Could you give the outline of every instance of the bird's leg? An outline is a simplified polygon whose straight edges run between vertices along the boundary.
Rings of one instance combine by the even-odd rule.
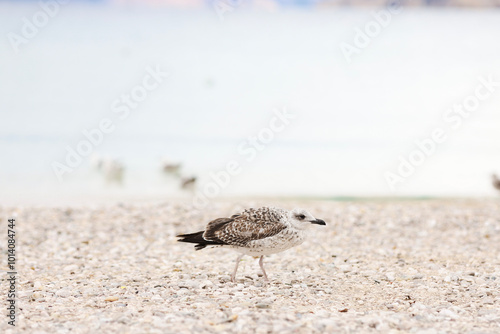
[[[241,259],[244,255],[245,254],[242,254],[238,256],[236,262],[235,268],[232,274],[231,279],[232,282],[235,282],[235,278],[239,263]]]
[[[259,263],[261,270],[262,270],[265,281],[269,281],[269,280],[266,273],[264,268],[263,263],[264,256],[262,255],[260,258]]]

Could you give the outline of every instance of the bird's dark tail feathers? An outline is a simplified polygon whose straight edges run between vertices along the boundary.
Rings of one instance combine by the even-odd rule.
[[[201,231],[193,233],[176,235],[178,236],[175,237],[182,238],[178,240],[179,242],[194,243],[198,245],[195,245],[195,250],[200,250],[204,248],[209,245],[222,245],[223,243],[205,240],[203,237],[203,235],[205,231]]]

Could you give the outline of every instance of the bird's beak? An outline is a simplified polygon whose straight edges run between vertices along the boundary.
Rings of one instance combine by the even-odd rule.
[[[317,220],[312,220],[311,223],[314,224],[322,225],[326,225],[325,221],[320,219],[315,219]]]

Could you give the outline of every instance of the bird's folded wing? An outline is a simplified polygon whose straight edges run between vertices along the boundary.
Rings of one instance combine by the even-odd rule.
[[[223,218],[217,219],[209,223],[203,236],[205,240],[216,241],[220,241],[226,244],[244,247],[250,241],[262,239],[273,236],[277,234],[287,227],[286,225],[279,220],[267,221],[252,219],[253,217],[246,215],[236,215],[231,218]]]

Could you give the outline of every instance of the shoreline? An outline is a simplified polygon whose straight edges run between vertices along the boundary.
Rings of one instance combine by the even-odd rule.
[[[153,195],[149,196],[141,195],[136,197],[128,196],[120,197],[102,194],[98,197],[94,196],[67,197],[64,199],[49,197],[42,200],[37,196],[20,200],[16,200],[16,198],[2,198],[0,201],[0,209],[5,209],[18,207],[27,208],[53,208],[70,207],[79,208],[124,205],[131,205],[135,204],[146,205],[155,205],[165,203],[174,203],[186,205],[193,205],[193,198],[187,195],[181,196],[163,196]],[[209,201],[209,203],[259,202],[263,203],[270,202],[280,202],[289,203],[301,201],[310,203],[319,202],[344,202],[363,203],[378,202],[382,203],[399,202],[424,202],[428,201],[435,202],[441,201],[446,202],[458,201],[463,202],[467,202],[498,201],[500,204],[500,198],[496,196],[468,197],[409,196],[333,196],[292,196],[288,197],[280,196],[232,196],[228,197],[220,196]]]

